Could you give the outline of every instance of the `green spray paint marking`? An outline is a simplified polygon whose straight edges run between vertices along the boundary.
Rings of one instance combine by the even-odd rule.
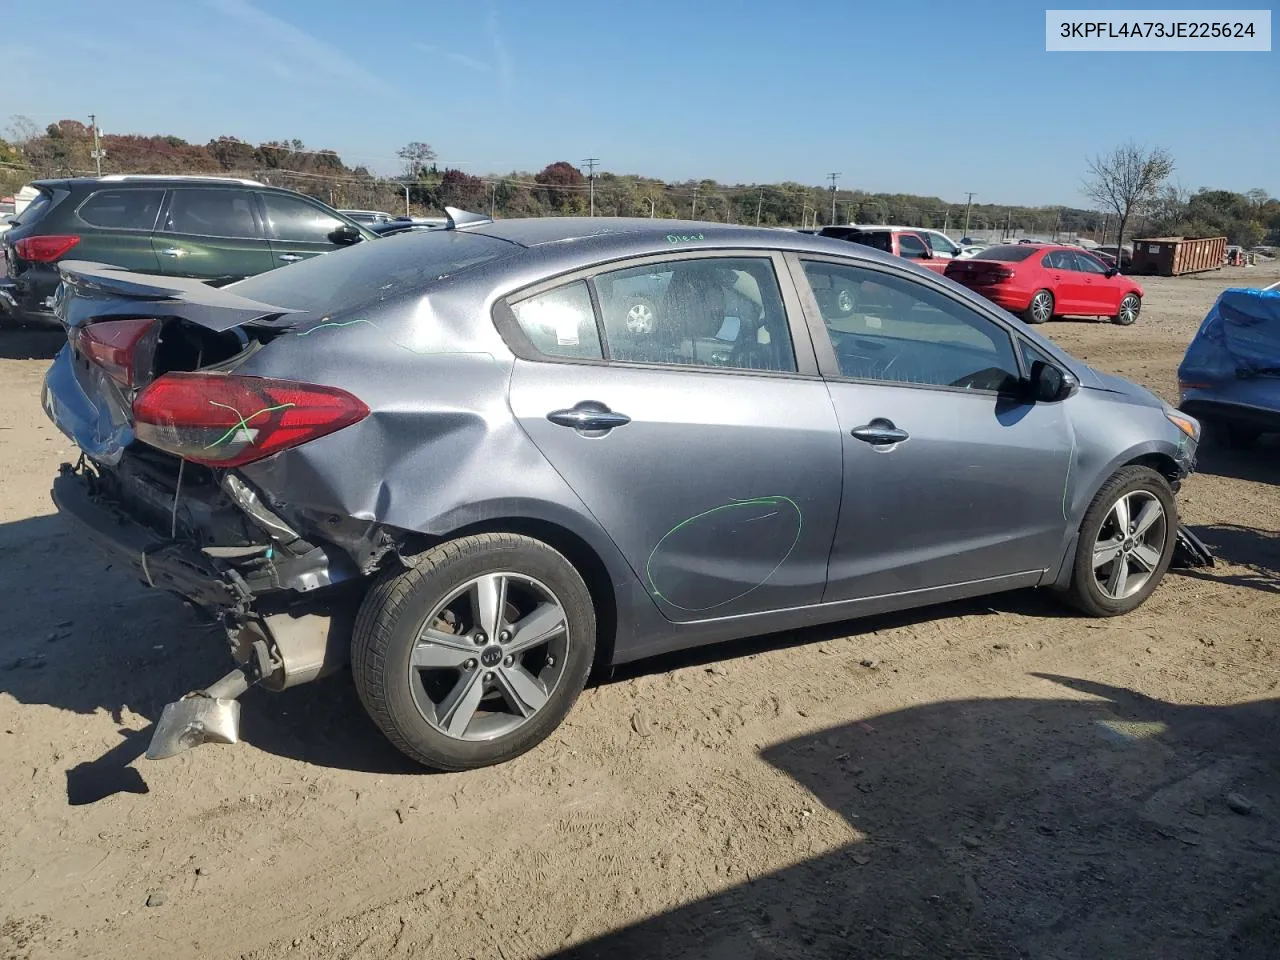
[[[785,496],[775,495],[748,499],[734,499],[729,503],[718,506],[681,521],[660,538],[652,550],[645,565],[645,576],[654,595],[670,606],[689,612],[702,612],[726,605],[741,599],[765,584],[789,558],[800,540],[803,527],[803,517],[802,510],[795,501]],[[694,608],[681,606],[664,595],[654,581],[651,569],[652,563],[665,541],[682,529],[701,519],[724,511],[753,505],[766,506],[777,506],[785,503],[795,510],[797,519],[797,530],[794,540],[777,564],[756,584],[739,594],[709,606]]]
[[[302,337],[326,328],[339,329],[355,325],[366,325],[375,329],[389,342],[399,348],[419,356],[445,355],[452,351],[420,350],[396,340],[384,331],[372,320],[365,318],[356,318],[348,321],[340,322],[326,321],[304,331],[299,331],[294,335]]]
[[[342,328],[358,324],[365,324],[376,327],[371,320],[364,318],[357,318],[352,320],[343,322],[323,322],[307,330],[298,332],[296,335],[300,337],[309,335],[319,330],[327,328]]]
[[[231,439],[240,430],[249,431],[248,423],[260,415],[288,408],[295,407],[295,403],[285,403],[273,406],[265,407],[246,417],[235,408],[229,405],[210,400],[209,403],[214,406],[229,410],[239,418],[239,423],[231,428],[223,435],[208,445],[203,449],[209,449],[224,443]]]

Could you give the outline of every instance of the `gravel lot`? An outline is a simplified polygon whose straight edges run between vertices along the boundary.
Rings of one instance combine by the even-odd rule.
[[[1171,575],[1143,609],[1117,621],[1079,620],[1041,595],[1025,593],[767,638],[644,664],[586,692],[566,725],[538,750],[502,767],[459,775],[424,775],[393,751],[364,716],[347,676],[276,695],[253,691],[244,699],[243,745],[202,748],[163,763],[142,760],[149,725],[166,701],[224,670],[220,640],[176,602],[108,569],[52,515],[48,481],[73,450],[40,411],[39,383],[57,342],[39,334],[0,333],[0,576],[9,596],[0,641],[0,957],[222,958],[541,957],[844,957],[1269,958],[1280,956],[1280,758],[1276,753],[1280,662],[1280,447],[1228,454],[1207,451],[1181,497],[1183,516],[1220,555],[1214,570]],[[1064,320],[1044,329],[1078,356],[1176,399],[1175,366],[1210,303],[1225,285],[1263,286],[1280,276],[1276,265],[1149,281],[1143,315],[1134,327]]]

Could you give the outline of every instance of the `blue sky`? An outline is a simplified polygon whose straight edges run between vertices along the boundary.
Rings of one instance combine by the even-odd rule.
[[[1280,53],[1046,53],[1043,3],[986,0],[853,1],[661,0],[614,6],[606,0],[477,0],[454,2],[219,0],[57,0],[57,34],[6,30],[1,46],[0,127],[17,113],[41,123],[95,113],[108,133],[173,133],[198,143],[226,133],[252,141],[294,137],[385,173],[396,171],[395,149],[411,140],[427,140],[443,161],[477,174],[538,169],[551,161],[599,157],[605,170],[678,179],[706,177],[728,182],[793,180],[820,185],[829,171],[842,172],[841,187],[937,195],[956,202],[972,189],[980,202],[1077,203],[1086,158],[1128,139],[1172,149],[1182,186],[1280,191]],[[49,0],[6,0],[6,25],[50,23]],[[1110,7],[1175,7],[1131,1]]]

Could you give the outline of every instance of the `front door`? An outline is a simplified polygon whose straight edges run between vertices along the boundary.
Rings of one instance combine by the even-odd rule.
[[[218,282],[229,282],[264,272],[274,266],[251,191],[232,187],[181,187],[172,189],[158,228],[151,238],[161,274],[196,278]]]
[[[842,449],[835,416],[802,325],[794,345],[787,316],[800,316],[796,306],[787,311],[777,278],[780,259],[756,252],[753,256],[672,259],[615,271],[534,293],[512,304],[506,329],[518,352],[509,399],[520,424],[619,548],[664,615],[675,622],[708,619],[818,603],[823,593],[831,536],[839,508]]]
[[[1119,302],[1123,296],[1119,284],[1106,276],[1107,268],[1101,261],[1089,254],[1081,251],[1071,253],[1084,286],[1085,303],[1081,310],[1085,315],[1112,316],[1119,312]]]
[[[279,266],[340,249],[344,246],[330,238],[334,231],[345,224],[322,206],[302,197],[263,191],[262,196],[274,263]]]
[[[1042,571],[1057,561],[1063,537],[1063,499],[1072,447],[1071,429],[1061,404],[1033,404],[1013,398],[1022,370],[1009,330],[931,284],[893,272],[814,259],[799,261],[796,274],[816,290],[833,286],[851,291],[856,305],[850,313],[824,307],[816,295],[809,307],[822,317],[810,327],[827,338],[816,344],[839,422],[844,454],[844,488],[824,599],[838,601],[902,593]]]

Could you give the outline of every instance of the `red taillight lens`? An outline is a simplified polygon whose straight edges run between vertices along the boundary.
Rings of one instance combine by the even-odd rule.
[[[80,237],[73,235],[48,235],[22,238],[14,244],[15,251],[21,259],[31,262],[53,262],[60,258],[80,242]]]
[[[342,429],[367,417],[370,409],[356,397],[337,388],[265,378],[199,372],[165,374],[144,388],[132,403],[137,439],[186,459],[209,466],[232,467],[249,463]]]
[[[128,388],[140,387],[150,375],[160,327],[159,321],[151,319],[127,319],[91,323],[79,329],[78,344],[82,353],[89,359],[104,369],[115,381]]]

